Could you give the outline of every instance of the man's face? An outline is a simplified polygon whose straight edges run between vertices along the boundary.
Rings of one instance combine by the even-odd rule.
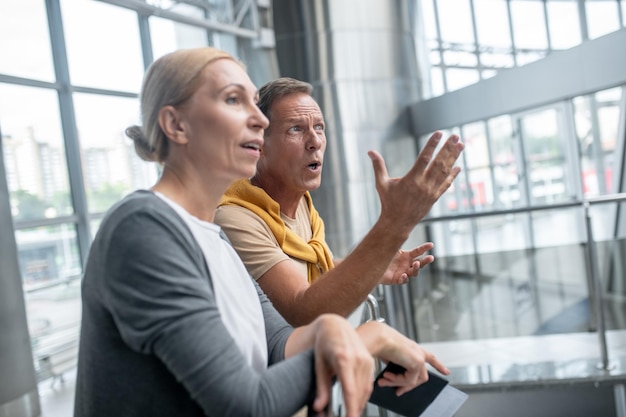
[[[265,184],[271,182],[273,187],[277,187],[285,193],[302,193],[316,189],[320,186],[324,152],[326,147],[325,126],[323,115],[318,105],[312,97],[305,93],[295,93],[275,100],[270,112],[270,126],[265,135],[265,141],[260,159],[257,168]]]

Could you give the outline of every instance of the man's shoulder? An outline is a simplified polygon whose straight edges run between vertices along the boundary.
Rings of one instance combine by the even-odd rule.
[[[217,208],[214,219],[214,222],[219,225],[228,224],[251,221],[263,222],[264,223],[260,216],[259,216],[251,210],[247,208],[236,205],[222,205]]]

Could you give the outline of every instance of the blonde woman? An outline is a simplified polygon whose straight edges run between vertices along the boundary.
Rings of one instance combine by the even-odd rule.
[[[404,375],[389,375],[382,385],[397,386],[399,395],[426,380],[426,362],[447,373],[446,369],[430,354],[389,327],[373,322],[355,330],[340,315],[324,314],[307,326],[294,329],[286,323],[259,289],[212,218],[222,195],[232,181],[254,175],[268,121],[257,107],[257,91],[241,64],[229,54],[213,48],[174,51],[154,62],[145,75],[141,95],[142,127],[133,126],[126,131],[141,158],[162,164],[162,176],[150,190],[135,191],[113,207],[105,217],[94,240],[85,269],[83,284],[83,311],[74,416],[220,416],[290,416],[307,403],[320,412],[328,403],[332,381],[335,377],[341,382],[348,416],[355,417],[364,409],[372,388],[373,355],[408,368]]]

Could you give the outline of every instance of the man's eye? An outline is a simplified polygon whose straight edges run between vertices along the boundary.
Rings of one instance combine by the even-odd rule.
[[[315,129],[319,131],[323,131],[325,130],[325,126],[323,124],[319,124],[315,126]]]
[[[299,132],[301,130],[299,126],[294,126],[289,129],[289,130],[293,132]]]

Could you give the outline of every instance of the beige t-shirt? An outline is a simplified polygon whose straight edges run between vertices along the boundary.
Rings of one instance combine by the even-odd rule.
[[[256,281],[279,262],[290,259],[296,262],[303,275],[307,277],[307,265],[305,261],[290,257],[284,253],[269,227],[261,218],[251,211],[243,207],[232,205],[224,205],[217,209],[214,222],[221,227],[239,254],[251,275]],[[312,233],[310,221],[310,213],[305,199],[303,196],[298,206],[295,220],[281,213],[281,218],[287,227],[308,242],[312,237]]]

